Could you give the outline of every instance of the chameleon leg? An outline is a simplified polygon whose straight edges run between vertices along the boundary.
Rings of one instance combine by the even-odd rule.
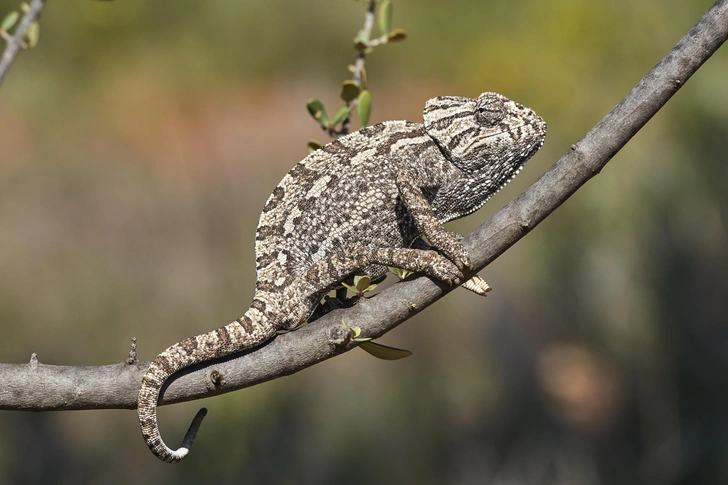
[[[429,242],[434,248],[443,254],[454,263],[460,270],[471,267],[470,260],[458,237],[454,236],[442,226],[435,216],[432,209],[412,175],[403,171],[398,174],[396,182],[401,197],[412,217],[419,231]]]
[[[309,287],[313,280],[317,286],[330,287],[348,278],[357,272],[370,265],[380,265],[393,266],[415,272],[422,273],[452,285],[459,282],[463,276],[460,270],[449,260],[435,251],[427,251],[405,248],[381,248],[375,249],[363,247],[365,248],[354,248],[350,251],[345,253],[338,253],[313,265],[299,277],[298,284]]]
[[[462,284],[461,287],[466,289],[481,296],[487,296],[486,293],[491,291],[491,287],[478,275],[476,274]],[[411,245],[412,249],[426,250],[434,249],[430,245],[421,238],[417,238]],[[459,237],[455,233],[451,233],[455,237]]]

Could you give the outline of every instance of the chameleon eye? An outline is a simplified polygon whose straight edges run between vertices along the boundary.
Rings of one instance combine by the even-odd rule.
[[[476,107],[475,116],[476,122],[482,126],[488,127],[496,125],[505,118],[506,111],[504,103],[498,99],[487,99],[487,98],[479,101]]]

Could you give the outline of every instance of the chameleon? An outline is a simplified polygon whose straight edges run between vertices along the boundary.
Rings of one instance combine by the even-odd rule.
[[[138,415],[143,437],[150,450],[163,461],[173,463],[185,458],[206,410],[199,412],[179,449],[173,451],[163,441],[158,427],[156,409],[161,388],[170,376],[189,366],[258,346],[274,337],[278,331],[292,330],[310,318],[327,292],[356,275],[367,274],[373,281],[386,275],[387,265],[422,274],[451,285],[460,284],[476,292],[483,282],[477,276],[463,283],[463,272],[472,265],[459,235],[447,231],[442,224],[471,214],[516,176],[529,158],[543,146],[547,125],[534,111],[499,94],[487,91],[476,98],[445,96],[430,99],[425,104],[422,124],[408,121],[386,121],[340,137],[308,155],[286,174],[265,203],[255,234],[256,284],[252,303],[243,316],[218,329],[180,341],[158,355],[144,374],[138,398]]]

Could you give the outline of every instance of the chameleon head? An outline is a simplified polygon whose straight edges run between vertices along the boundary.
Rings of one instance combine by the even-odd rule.
[[[546,122],[532,110],[497,93],[488,92],[480,95],[477,99],[449,96],[430,99],[426,104],[424,111],[424,125],[428,134],[437,144],[446,157],[455,165],[465,172],[489,178],[496,187],[502,186],[518,173],[527,160],[542,146],[546,132]]]

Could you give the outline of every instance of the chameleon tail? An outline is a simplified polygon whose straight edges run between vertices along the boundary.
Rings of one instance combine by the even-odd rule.
[[[197,413],[179,449],[173,451],[162,440],[158,425],[156,411],[160,390],[169,377],[182,369],[195,364],[232,354],[261,344],[270,339],[276,332],[276,326],[262,315],[261,309],[265,309],[265,302],[256,298],[250,308],[243,317],[225,326],[207,333],[188,338],[170,347],[155,358],[143,377],[138,400],[138,415],[144,440],[152,452],[163,461],[175,464],[187,455],[201,423],[207,412],[204,408]]]

